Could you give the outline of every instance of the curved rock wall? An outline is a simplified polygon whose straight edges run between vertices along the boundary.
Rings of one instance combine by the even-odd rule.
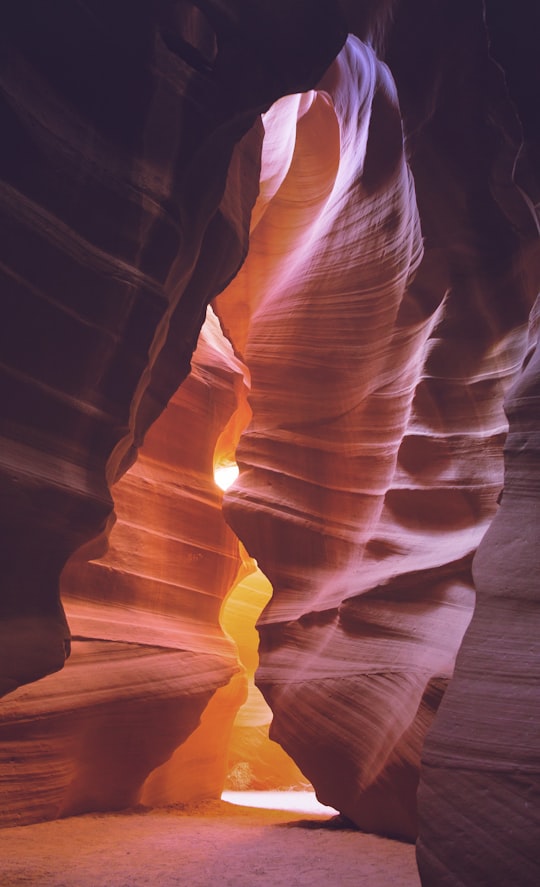
[[[512,883],[533,887],[539,876],[538,836],[540,832],[540,728],[537,716],[540,706],[540,649],[538,625],[539,612],[537,579],[540,566],[538,545],[539,493],[538,479],[540,400],[540,299],[531,322],[529,353],[522,372],[505,400],[510,429],[505,446],[505,484],[501,505],[475,556],[473,567],[477,596],[476,610],[458,655],[456,673],[425,745],[419,799],[421,818],[417,856],[424,885],[504,885]]]
[[[193,479],[216,443],[229,459],[241,416],[223,429],[239,376],[233,360],[203,359],[179,394],[209,301],[234,279],[217,304],[223,326],[251,374],[253,419],[240,444],[241,477],[227,497],[227,517],[274,585],[274,594],[260,621],[261,659],[258,681],[274,711],[273,735],[289,750],[324,799],[364,828],[410,838],[416,833],[416,792],[421,747],[449,678],[473,605],[472,557],[497,508],[506,422],[501,404],[523,361],[528,313],[538,291],[538,175],[537,54],[530,44],[539,12],[523,0],[509,8],[492,0],[295,0],[188,0],[136,3],[42,4],[21,0],[4,14],[1,41],[1,388],[0,502],[1,506],[0,693],[7,693],[0,728],[7,821],[131,803],[161,803],[216,790],[224,774],[226,735],[245,686],[232,648],[216,625],[220,602],[237,568],[236,543],[218,515],[216,494],[208,485],[194,494]],[[425,884],[536,883],[534,801],[535,684],[518,681],[535,613],[529,595],[534,539],[510,535],[516,519],[534,530],[535,356],[508,401],[507,489],[500,510],[474,564],[480,599],[451,687],[424,755],[420,865]],[[150,425],[147,452],[118,486],[119,518],[109,552],[98,565],[111,525],[111,488],[131,465]],[[68,668],[33,686],[15,688],[63,666],[70,636],[59,599],[59,573],[77,549],[63,578],[75,650]],[[484,810],[494,833],[509,810],[512,825],[480,864]],[[180,422],[186,461],[170,447]],[[161,528],[148,537],[138,524],[144,493],[147,526]],[[172,397],[166,435],[154,424]],[[349,30],[357,33],[320,82]],[[493,668],[493,683],[485,692],[478,669]],[[469,806],[463,804],[465,773],[473,773]],[[202,429],[203,402],[216,413]],[[442,801],[459,789],[451,810]],[[213,742],[218,721],[224,743]]]
[[[240,708],[233,724],[228,746],[228,772],[225,787],[234,790],[276,790],[305,788],[308,784],[304,775],[279,744],[268,737],[273,714],[255,683],[255,676],[259,663],[259,637],[256,627],[257,620],[272,595],[272,586],[257,565],[254,570],[234,587],[227,599],[221,615],[222,626],[236,641],[240,660],[245,667],[248,683],[246,700]]]
[[[532,289],[521,275],[532,228],[527,208],[510,181],[519,132],[500,71],[491,59],[479,7],[449,12],[436,31],[449,44],[440,57],[424,55],[426,87],[417,95],[412,79],[418,56],[403,52],[412,22],[395,19],[400,41],[388,49],[404,99],[408,149],[418,195],[405,162],[399,107],[390,75],[369,48],[352,39],[313,94],[281,100],[266,116],[260,196],[253,212],[250,254],[238,276],[216,302],[223,325],[251,371],[253,419],[238,448],[241,476],[225,497],[227,518],[272,583],[274,594],[259,623],[262,659],[256,678],[274,712],[272,732],[314,784],[321,800],[337,808],[363,828],[410,838],[416,834],[416,789],[423,740],[453,669],[455,656],[474,605],[471,559],[494,514],[502,480],[502,447],[506,426],[501,400],[520,366]],[[463,79],[450,78],[454,49],[462,43]],[[467,91],[467,76],[490,83],[487,95]],[[440,82],[426,68],[436,64]]]
[[[366,47],[352,39],[315,94],[298,101],[285,100],[264,118],[270,142],[268,180],[274,192],[268,204],[267,155],[263,150],[262,186],[247,264],[217,303],[220,317],[234,344],[242,349],[253,380],[250,402],[255,416],[238,449],[241,476],[226,497],[228,518],[273,585],[274,595],[260,622],[261,658],[258,680],[274,712],[272,731],[313,782],[320,797],[362,825],[405,835],[414,833],[414,765],[407,762],[404,793],[384,786],[385,769],[394,748],[412,725],[431,678],[449,669],[451,654],[407,640],[407,618],[412,629],[423,606],[408,595],[399,618],[402,629],[385,654],[385,636],[391,641],[395,591],[385,591],[364,607],[359,595],[393,579],[414,539],[414,526],[397,550],[390,518],[381,522],[381,511],[411,410],[412,397],[422,368],[425,342],[437,318],[424,312],[406,287],[421,262],[422,249],[413,183],[404,161],[399,113],[389,73]],[[361,797],[380,776],[389,810]],[[457,589],[455,632],[463,631],[470,604]],[[274,144],[287,146],[278,175]],[[425,553],[429,566],[441,555]],[[286,133],[273,138],[273,126]]]
[[[242,371],[211,313],[203,328],[189,376],[148,433],[136,464],[113,488],[116,518],[105,556],[88,562],[79,553],[72,557],[62,575],[62,597],[72,633],[72,655],[61,672],[10,694],[3,702],[0,724],[0,767],[4,784],[0,824],[12,824],[91,810],[117,809],[138,802],[157,804],[189,801],[193,797],[220,796],[226,772],[229,734],[236,711],[246,696],[246,681],[233,644],[220,629],[219,611],[241,565],[238,541],[221,516],[221,493],[213,478],[214,449],[221,432],[237,408],[237,387],[243,384]]]
[[[0,158],[2,222],[2,433],[0,487],[2,507],[2,648],[6,650],[0,687],[2,693],[63,666],[69,634],[59,600],[58,577],[69,555],[89,540],[106,532],[112,504],[108,487],[134,459],[133,451],[185,376],[209,300],[233,277],[247,249],[247,223],[257,188],[260,136],[256,128],[231,161],[233,150],[266,106],[285,92],[314,84],[344,40],[343,24],[332,19],[333,3],[323,3],[314,18],[305,2],[299,3],[285,31],[281,5],[257,4],[246,21],[243,4],[154,2],[102,4],[96,0],[77,6],[63,0],[53,8],[25,0],[5,12],[1,37],[2,148]]]
[[[482,4],[414,4],[421,12],[425,31],[415,28],[404,4],[395,21],[389,59],[400,86],[402,106],[410,134],[411,156],[424,232],[438,234],[442,228],[427,173],[434,166],[447,182],[445,215],[451,206],[455,224],[446,235],[458,279],[475,283],[461,289],[465,299],[459,312],[468,319],[454,329],[463,353],[491,337],[486,353],[494,357],[513,342],[504,329],[526,316],[540,286],[538,189],[539,151],[538,113],[540,64],[530,39],[540,26],[540,10],[526,2],[511,8],[488,0]],[[521,372],[507,396],[506,409],[511,428],[505,446],[504,493],[498,511],[474,558],[473,573],[477,597],[474,615],[457,658],[454,678],[425,745],[418,802],[420,815],[419,868],[425,886],[535,884],[540,876],[538,852],[538,770],[535,760],[538,738],[534,641],[530,640],[535,616],[529,600],[535,574],[535,541],[539,526],[534,507],[535,484],[534,429],[538,421],[533,368]],[[515,364],[534,349],[537,336],[533,311],[530,337],[516,339]],[[456,161],[466,174],[459,186]],[[430,35],[431,53],[420,52]],[[519,465],[521,481],[517,482],[512,465]],[[461,134],[455,124],[462,119],[465,125]],[[457,260],[455,244],[466,261]],[[528,469],[527,493],[522,483]]]

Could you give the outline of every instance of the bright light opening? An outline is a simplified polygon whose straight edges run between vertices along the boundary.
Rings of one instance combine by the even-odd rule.
[[[227,490],[237,478],[239,474],[239,469],[237,463],[225,463],[216,465],[214,469],[214,478],[216,485],[220,487],[223,491]]]

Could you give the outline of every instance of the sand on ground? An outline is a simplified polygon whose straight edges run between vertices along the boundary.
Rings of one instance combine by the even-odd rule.
[[[91,814],[0,831],[0,886],[8,887],[152,887],[277,887],[420,887],[413,846],[337,826],[340,820],[325,813],[301,814],[292,810],[278,810],[239,806],[222,800],[205,802],[194,807],[127,811],[119,813]]]

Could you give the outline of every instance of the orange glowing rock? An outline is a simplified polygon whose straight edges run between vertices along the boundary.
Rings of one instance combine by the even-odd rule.
[[[272,718],[272,712],[254,682],[259,660],[258,654],[259,638],[255,626],[260,614],[272,596],[272,587],[255,563],[248,558],[246,569],[252,569],[231,591],[222,610],[221,621],[223,628],[236,640],[239,657],[245,668],[248,681],[248,694],[234,721],[228,747],[228,770],[227,787],[238,790],[256,790],[287,789],[306,785],[306,778],[280,745],[269,739],[269,730]]]
[[[62,672],[9,696],[0,725],[0,749],[7,754],[16,746],[25,772],[50,765],[52,772],[39,795],[30,802],[26,780],[12,780],[1,816],[4,823],[27,821],[95,809],[116,809],[136,803],[169,803],[220,795],[226,775],[228,738],[234,717],[246,694],[246,680],[232,641],[223,633],[219,621],[220,608],[242,564],[237,539],[225,523],[221,511],[222,494],[213,477],[216,444],[238,409],[237,392],[244,384],[242,369],[210,312],[192,362],[192,372],[148,434],[136,463],[114,487],[116,520],[105,556],[87,563],[79,554],[71,560],[62,576],[63,600],[73,634],[73,653]],[[45,747],[47,764],[39,759]],[[39,714],[47,715],[44,727]]]

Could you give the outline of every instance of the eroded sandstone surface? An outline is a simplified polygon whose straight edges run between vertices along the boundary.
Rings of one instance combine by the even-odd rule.
[[[317,80],[343,41],[343,23],[333,23],[327,3],[313,19],[303,2],[287,28],[282,30],[283,4],[273,11],[266,3],[244,24],[241,4],[179,3],[102,4],[97,1],[74,9],[66,2],[53,12],[43,5],[24,1],[7,12],[2,30],[2,295],[5,317],[2,327],[2,431],[3,647],[10,643],[2,686],[3,692],[62,666],[68,632],[58,597],[58,575],[69,556],[83,544],[106,531],[112,504],[109,486],[133,460],[133,451],[187,373],[207,303],[234,275],[247,249],[247,223],[257,188],[261,127],[252,128],[259,112],[281,95]],[[303,44],[298,34],[311,34]]]
[[[537,577],[539,569],[538,529],[539,511],[538,467],[540,382],[540,350],[538,346],[540,301],[532,312],[527,360],[505,403],[510,426],[505,445],[505,484],[501,505],[474,558],[473,569],[477,598],[474,614],[458,655],[457,670],[423,752],[423,768],[419,803],[421,826],[417,855],[423,884],[453,883],[503,885],[515,881],[531,887],[538,880],[540,819],[540,784],[538,766],[540,731],[536,716],[540,703]],[[459,849],[456,853],[456,829],[459,835]]]
[[[0,768],[3,824],[142,803],[156,805],[218,794],[232,763],[264,782],[272,768],[298,778],[267,741],[268,712],[254,692],[232,726],[253,674],[273,713],[271,733],[316,787],[320,799],[366,830],[414,840],[421,755],[419,868],[424,885],[537,883],[537,689],[535,638],[537,562],[537,313],[528,318],[539,289],[537,55],[530,43],[539,15],[525,2],[505,12],[493,0],[399,0],[388,2],[227,0],[64,5],[55,10],[24,0],[6,14],[2,32],[1,449],[2,575],[0,637]],[[215,459],[232,462],[235,451],[241,474],[223,499],[211,476]],[[273,588],[270,600],[248,576],[255,558]],[[262,606],[258,668],[252,624],[256,599]],[[211,300],[222,328],[213,315],[199,334]],[[234,588],[228,617],[221,609]]]
[[[116,521],[104,557],[88,561],[83,552],[75,554],[62,573],[62,597],[72,633],[72,653],[62,671],[13,692],[3,701],[0,735],[4,787],[0,822],[11,824],[90,810],[119,809],[139,802],[153,804],[186,802],[194,798],[219,796],[226,775],[228,738],[236,711],[246,696],[246,684],[233,643],[220,629],[219,612],[241,565],[238,540],[222,519],[221,492],[212,479],[217,440],[238,407],[235,389],[244,382],[242,372],[214,317],[209,317],[192,360],[192,371],[149,432],[136,464],[114,487]],[[43,786],[40,792],[32,791],[37,778]]]
[[[314,93],[282,100],[266,115],[260,195],[253,214],[249,256],[237,277],[216,302],[222,324],[250,368],[253,418],[237,449],[240,477],[226,496],[226,516],[273,584],[273,595],[260,620],[261,662],[256,677],[274,712],[272,734],[302,766],[324,802],[336,807],[363,828],[411,838],[416,834],[416,789],[421,745],[453,670],[454,658],[474,605],[471,559],[495,512],[502,480],[502,447],[506,426],[501,401],[522,360],[530,295],[517,273],[500,279],[477,214],[491,211],[501,230],[498,261],[522,260],[517,233],[503,224],[502,209],[491,192],[491,169],[475,146],[479,131],[496,150],[499,132],[477,120],[471,133],[455,121],[451,152],[431,119],[411,139],[413,179],[405,158],[397,96],[388,70],[367,46],[352,38]],[[475,20],[467,60],[502,90],[501,75],[488,58],[481,22]],[[466,120],[473,117],[463,87],[448,76],[445,86]],[[464,204],[472,165],[476,168],[477,213]],[[407,59],[397,58],[396,66],[405,78]]]

